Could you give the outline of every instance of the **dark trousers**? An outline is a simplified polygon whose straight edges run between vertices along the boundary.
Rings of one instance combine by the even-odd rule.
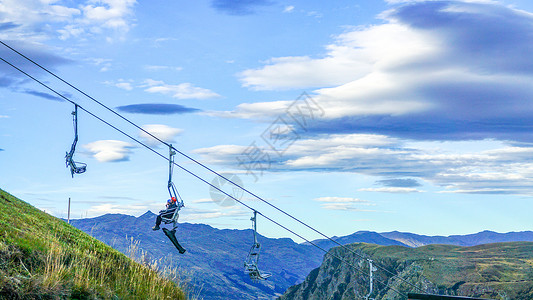
[[[162,221],[162,217],[169,218],[171,218],[173,216],[175,209],[171,209],[170,211],[165,211],[158,215],[156,219],[156,226],[158,226],[160,225]]]

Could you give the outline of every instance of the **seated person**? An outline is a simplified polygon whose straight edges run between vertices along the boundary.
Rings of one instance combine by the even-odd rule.
[[[152,229],[153,231],[158,230],[160,229],[160,225],[163,217],[168,219],[172,218],[172,217],[174,213],[177,208],[176,199],[175,197],[171,197],[173,198],[167,200],[166,209],[160,211],[158,216],[157,216],[155,225]]]

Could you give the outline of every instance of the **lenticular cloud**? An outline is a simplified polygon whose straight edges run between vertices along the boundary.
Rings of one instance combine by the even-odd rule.
[[[129,156],[132,152],[131,149],[136,147],[129,143],[121,141],[115,140],[99,140],[82,146],[86,149],[91,153],[94,158],[101,162],[114,162],[125,161],[129,160]]]
[[[386,23],[353,30],[338,36],[334,44],[328,45],[326,57],[314,59],[308,57],[274,58],[263,68],[241,72],[243,85],[253,89],[280,89],[310,87],[319,87],[311,94],[325,111],[325,115],[307,130],[311,133],[379,133],[403,138],[427,140],[467,140],[488,138],[532,142],[531,133],[533,122],[533,62],[533,14],[492,3],[449,1],[418,1],[398,6],[380,15]],[[242,104],[227,116],[254,117],[261,113],[268,114],[269,101],[265,103]],[[271,104],[279,109],[280,103],[288,106],[292,101],[276,101]],[[313,75],[301,76],[302,72]]]

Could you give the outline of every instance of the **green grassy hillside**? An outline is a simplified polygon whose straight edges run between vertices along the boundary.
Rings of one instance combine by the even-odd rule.
[[[403,247],[383,247],[372,245],[358,245],[359,249],[384,262],[394,262],[389,266],[410,265],[415,265],[420,274],[436,285],[439,293],[483,297],[489,297],[495,299],[532,299],[533,295],[533,242],[511,242],[509,243],[497,243],[466,247],[447,245],[430,245],[412,249]]]
[[[130,258],[93,238],[63,221],[47,214],[20,200],[0,189],[0,299],[186,299],[184,292],[174,281],[164,277],[149,266],[134,262]]]

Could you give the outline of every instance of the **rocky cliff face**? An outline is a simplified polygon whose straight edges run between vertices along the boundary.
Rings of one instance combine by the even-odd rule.
[[[361,299],[369,294],[369,270],[367,260],[360,257],[372,258],[380,267],[374,273],[374,290],[370,297],[376,299],[406,299],[409,292],[478,297],[497,299],[533,299],[533,243],[517,242],[483,245],[472,247],[462,247],[446,245],[434,245],[416,248],[416,249],[398,246],[382,246],[367,244],[353,244],[349,246],[357,255],[339,247],[331,249],[321,266],[310,273],[303,283],[290,288],[280,299]],[[342,261],[335,257],[343,257]]]

